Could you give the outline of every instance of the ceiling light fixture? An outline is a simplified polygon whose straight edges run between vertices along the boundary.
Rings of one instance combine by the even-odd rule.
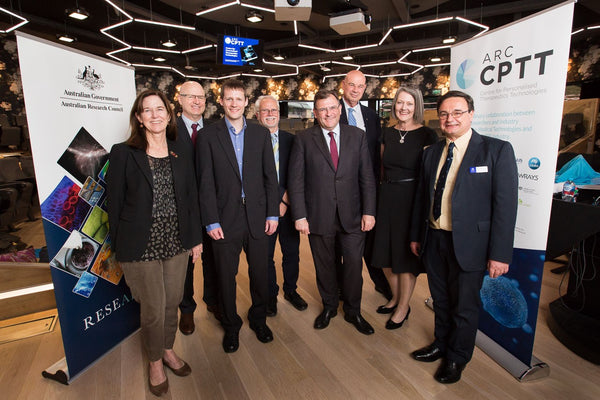
[[[1,7],[0,8],[0,12],[2,12],[8,14],[21,20],[21,22],[17,23],[18,24],[12,26],[5,30],[0,30],[0,33],[8,33],[28,23],[29,21],[23,17],[20,16],[12,12]]]
[[[68,43],[71,43],[77,40],[76,38],[67,34],[61,34],[57,35],[58,40]]]
[[[298,47],[300,47],[317,50],[327,52],[335,53],[337,51],[332,49],[317,46],[313,46],[304,44],[299,43],[301,44],[298,44]],[[344,51],[348,50],[349,49],[344,49]]]
[[[444,44],[452,44],[456,42],[456,37],[454,36],[450,36],[448,37],[443,39],[442,42]]]
[[[354,58],[349,54],[346,55],[342,57],[342,58],[347,61],[351,60]]]
[[[177,42],[175,40],[169,39],[166,41],[162,41],[160,42],[162,46],[170,48],[177,46]]]
[[[258,73],[263,72],[263,69],[257,68],[258,69],[254,69],[253,71]]]
[[[262,14],[259,12],[255,10],[249,10],[247,14],[245,15],[245,19],[249,22],[253,23],[257,23],[262,22],[264,18]]]
[[[320,68],[322,71],[326,72],[330,72],[331,70],[331,68],[325,65],[321,65]]]
[[[77,5],[76,8],[73,8],[65,10],[67,14],[70,18],[76,19],[81,21],[86,19],[90,16],[89,12],[84,9],[85,8],[79,8]]]
[[[436,56],[437,57],[431,57],[430,60],[432,63],[437,63],[441,61],[441,58]]]
[[[162,62],[166,61],[166,58],[159,56],[157,57],[156,58],[155,56],[154,61],[158,62]]]
[[[278,60],[276,61],[281,61],[285,59],[284,55],[278,54],[274,56],[273,55],[273,59]]]

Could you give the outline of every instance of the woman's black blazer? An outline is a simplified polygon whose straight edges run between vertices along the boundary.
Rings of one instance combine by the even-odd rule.
[[[124,143],[118,143],[111,148],[109,168],[106,176],[111,244],[117,260],[126,262],[139,260],[145,251],[149,239],[152,220],[153,192],[153,182],[151,169],[145,151],[130,146]],[[184,248],[189,249],[202,242],[201,223],[199,209],[197,187],[192,150],[179,142],[167,140],[170,160],[172,168],[181,242]]]

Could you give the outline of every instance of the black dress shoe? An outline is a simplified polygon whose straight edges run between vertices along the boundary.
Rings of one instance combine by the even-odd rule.
[[[189,335],[193,333],[195,329],[195,325],[194,320],[193,313],[181,313],[180,317],[179,326],[180,331],[185,335]]]
[[[374,330],[372,326],[359,314],[353,315],[345,315],[344,320],[354,325],[357,330],[361,333],[367,335],[373,334]]]
[[[337,314],[337,310],[325,309],[324,309],[320,315],[315,319],[314,326],[315,329],[322,329],[326,328],[329,324],[331,318],[335,317]]]
[[[465,365],[452,361],[445,360],[440,366],[433,377],[439,382],[445,384],[449,384],[454,383],[459,381],[461,377],[461,374],[465,367]]]
[[[415,351],[411,353],[412,356],[415,360],[425,362],[432,362],[438,360],[444,356],[443,352],[434,344],[430,345]]]
[[[284,295],[284,299],[291,303],[296,309],[302,311],[307,309],[308,305],[304,299],[296,292],[298,291],[292,291],[294,292],[286,293]]]
[[[223,350],[227,353],[232,353],[238,350],[239,346],[239,333],[237,332],[226,332],[223,339],[222,346],[223,346]]]
[[[270,317],[272,317],[276,316],[277,312],[277,297],[272,297],[274,298],[270,298],[267,304],[267,308],[266,315]]]
[[[406,320],[408,320],[409,315],[411,310],[409,306],[407,313],[402,321],[401,321],[397,323],[393,321],[391,317],[390,317],[386,323],[386,329],[391,330],[400,328]]]
[[[392,307],[385,307],[385,305],[382,305],[377,308],[376,312],[380,314],[390,314],[394,312],[394,311],[397,307],[397,305],[396,305]]]
[[[250,327],[255,333],[258,340],[263,343],[268,343],[272,341],[273,341],[273,336],[272,332],[268,326],[266,324],[256,325],[251,324]]]

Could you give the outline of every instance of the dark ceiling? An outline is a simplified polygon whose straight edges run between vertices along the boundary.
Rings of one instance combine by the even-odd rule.
[[[504,1],[500,0],[423,0],[313,0],[310,20],[297,22],[298,35],[294,33],[294,21],[276,21],[273,13],[260,8],[274,9],[274,0],[242,0],[230,6],[198,16],[195,13],[232,2],[232,0],[66,0],[41,1],[37,0],[0,0],[0,7],[25,17],[30,21],[18,30],[56,42],[57,35],[66,33],[78,39],[69,46],[104,57],[110,52],[119,59],[135,65],[171,67],[187,76],[222,77],[242,72],[255,73],[249,70],[217,65],[217,37],[223,34],[262,39],[264,43],[264,61],[261,74],[272,76],[301,73],[311,73],[319,75],[343,74],[361,64],[364,73],[376,75],[396,73],[410,73],[416,66],[394,63],[404,56],[407,63],[422,65],[431,64],[430,58],[435,55],[442,59],[436,63],[449,63],[450,49],[418,52],[412,50],[440,46],[443,37],[454,36],[460,41],[470,38],[483,30],[476,24],[483,24],[493,29],[561,3],[555,0]],[[368,32],[340,35],[329,26],[330,14],[359,9],[373,18]],[[580,0],[575,5],[573,31],[600,24],[600,0]],[[395,26],[446,17],[461,17],[470,21],[454,19],[434,24],[394,30],[385,38],[386,33]],[[168,39],[176,40],[175,53],[160,53],[154,50],[128,49],[125,44],[139,48],[166,49],[159,43]],[[67,17],[65,10],[77,7],[89,11],[90,17],[83,22]],[[255,6],[264,18],[262,22],[254,24],[247,22],[244,17],[252,8],[247,6]],[[5,30],[20,21],[3,12],[0,16],[0,29]],[[183,29],[151,24],[142,20],[189,26],[195,29]],[[600,28],[573,35],[574,40],[581,37],[600,34]],[[281,63],[298,67],[270,64],[279,53],[286,58]],[[327,48],[339,52],[328,52],[298,46],[299,44]],[[101,33],[101,29],[120,23],[124,24],[105,31],[112,37]],[[367,45],[375,45],[368,48],[347,51],[343,49]],[[167,59],[163,62],[157,62],[153,59],[160,54]],[[354,59],[347,61],[341,58],[350,54]],[[151,67],[135,66],[139,70],[147,70]],[[364,66],[383,63],[393,63],[388,65]]]

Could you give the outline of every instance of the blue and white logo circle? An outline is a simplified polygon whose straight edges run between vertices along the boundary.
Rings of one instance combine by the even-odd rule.
[[[535,170],[539,168],[541,163],[538,157],[533,157],[529,160],[528,164],[529,168],[533,170]]]
[[[231,38],[229,37],[225,37],[224,41],[226,44],[230,44],[231,42]]]
[[[476,78],[472,73],[469,73],[469,69],[475,64],[475,61],[471,59],[465,59],[459,66],[456,75],[456,79],[458,86],[462,89],[466,89],[472,85],[475,82]]]

